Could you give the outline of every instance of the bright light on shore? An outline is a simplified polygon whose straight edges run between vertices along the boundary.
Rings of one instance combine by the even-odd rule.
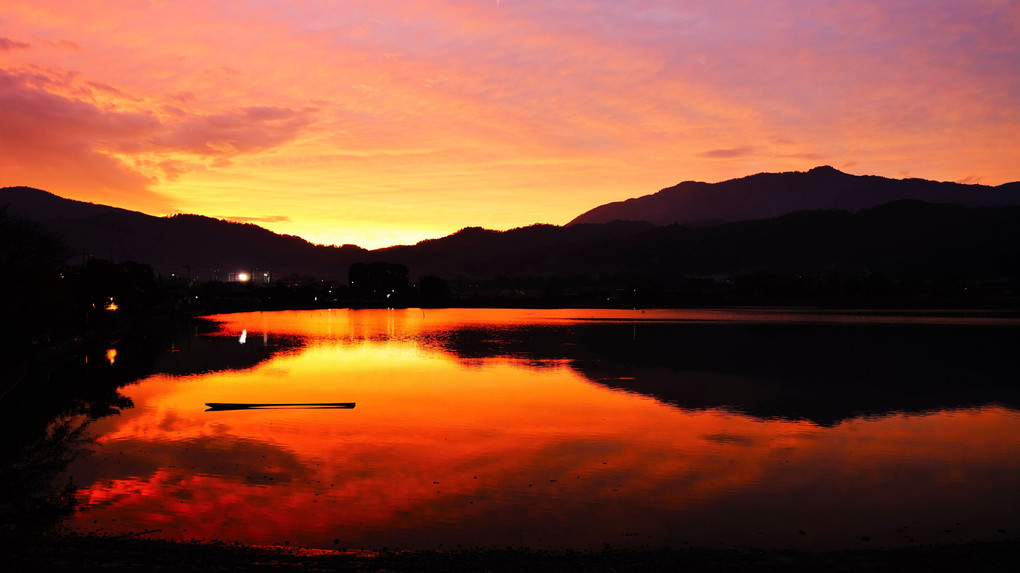
[[[238,281],[243,282],[248,281],[250,276],[246,273],[238,273],[237,278]]]

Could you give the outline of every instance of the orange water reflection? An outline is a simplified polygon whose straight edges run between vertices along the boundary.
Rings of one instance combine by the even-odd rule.
[[[1013,409],[997,406],[848,419],[827,428],[802,420],[760,419],[722,409],[684,410],[642,395],[593,385],[564,359],[539,361],[510,356],[461,359],[429,343],[429,332],[476,324],[495,326],[529,320],[568,323],[575,311],[326,311],[218,315],[222,336],[301,336],[309,342],[302,350],[278,355],[251,368],[182,377],[156,375],[122,390],[137,406],[96,424],[100,444],[95,453],[71,467],[84,508],[74,519],[78,527],[117,532],[159,529],[162,536],[328,547],[388,547],[517,546],[564,548],[640,545],[758,545],[788,547],[847,547],[993,538],[1020,525],[1020,500],[1015,493],[1020,467],[1020,415]],[[353,402],[355,410],[276,410],[204,412],[205,402]]]

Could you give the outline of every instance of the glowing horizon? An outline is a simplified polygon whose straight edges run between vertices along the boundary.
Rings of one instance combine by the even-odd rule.
[[[826,164],[851,173],[992,184],[1020,180],[1020,73],[1020,11],[1008,0],[968,3],[937,1],[902,6],[873,1],[827,4],[729,2],[532,2],[251,2],[241,8],[227,3],[109,1],[101,10],[83,3],[11,0],[0,11],[0,186],[27,185],[65,197],[162,215],[184,212],[249,223],[323,244],[352,244],[374,248],[444,236],[468,225],[504,230],[536,223],[562,224],[597,205],[655,192],[683,180],[720,181],[761,172],[798,171]]]

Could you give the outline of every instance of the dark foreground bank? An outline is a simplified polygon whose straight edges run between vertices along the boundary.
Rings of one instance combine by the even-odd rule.
[[[8,571],[361,571],[529,571],[782,571],[786,572],[815,571],[937,572],[942,571],[1020,571],[1020,539],[888,549],[851,550],[813,553],[796,551],[744,549],[727,550],[694,548],[643,550],[612,550],[561,553],[515,549],[484,549],[451,551],[311,552],[279,547],[258,547],[217,543],[177,542],[137,538],[84,536],[45,536],[41,537],[0,540],[0,550]]]

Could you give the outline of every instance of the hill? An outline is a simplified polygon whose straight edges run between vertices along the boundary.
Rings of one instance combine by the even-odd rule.
[[[868,274],[879,273],[894,279],[930,277],[954,273],[989,279],[1020,276],[1020,206],[976,207],[902,200],[851,213],[847,211],[801,211],[773,218],[700,227],[677,225],[657,227],[614,244],[608,249],[576,255],[561,263],[564,270],[589,268],[598,264],[604,271],[657,277],[665,281],[689,275],[739,275],[762,271],[789,275]]]
[[[432,274],[447,277],[484,278],[521,275],[560,275],[561,261],[578,253],[596,252],[609,246],[655,228],[651,223],[616,221],[611,223],[565,227],[540,224],[504,231],[496,231],[473,227],[466,228],[446,237],[424,241],[412,246],[397,246],[372,251],[378,258],[404,262],[424,274]],[[593,261],[595,267],[575,270],[582,275],[598,271],[598,261]]]
[[[76,256],[144,262],[167,276],[172,273],[208,280],[214,277],[227,281],[230,273],[268,270],[277,278],[293,273],[332,278],[346,277],[346,258],[365,250],[355,246],[331,247],[315,245],[299,237],[277,234],[255,225],[230,222],[197,215],[177,215],[169,217],[156,217],[138,212],[62,198],[42,190],[25,187],[0,188],[0,208],[7,206],[7,214],[20,216],[38,223],[44,230],[62,238]]]
[[[412,269],[412,274],[433,274],[450,278],[542,277],[589,282],[597,278],[601,283],[629,284],[645,282],[673,285],[692,277],[735,277],[766,273],[787,277],[837,277],[845,279],[880,275],[894,281],[935,279],[953,275],[986,282],[1020,277],[1020,206],[976,207],[902,200],[855,212],[830,210],[800,211],[772,218],[702,226],[672,225],[656,227],[648,223],[620,221],[601,224],[578,224],[562,227],[539,225],[501,232],[469,228],[442,239],[368,252],[373,258],[401,262]]]
[[[913,179],[898,180],[875,176],[854,176],[824,165],[805,172],[763,173],[717,183],[686,181],[653,194],[599,206],[577,217],[568,224],[601,223],[616,220],[647,221],[656,225],[687,224],[698,225],[773,217],[800,210],[859,210],[898,200],[911,199],[929,202],[995,206],[1020,204],[1020,181],[995,187]]]

